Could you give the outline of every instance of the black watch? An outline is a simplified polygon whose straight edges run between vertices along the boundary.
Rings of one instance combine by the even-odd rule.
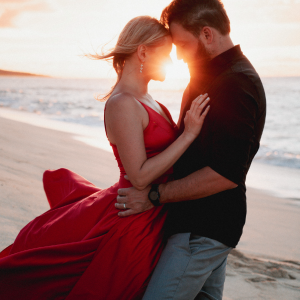
[[[158,206],[162,205],[159,200],[160,198],[159,189],[158,191],[159,185],[160,184],[153,184],[149,192],[148,197],[148,198],[154,206]]]

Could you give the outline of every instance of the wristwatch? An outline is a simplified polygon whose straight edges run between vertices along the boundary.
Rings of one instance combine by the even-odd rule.
[[[148,197],[148,198],[154,206],[158,206],[162,205],[159,200],[160,198],[159,189],[158,191],[159,185],[160,184],[153,184],[149,192]]]

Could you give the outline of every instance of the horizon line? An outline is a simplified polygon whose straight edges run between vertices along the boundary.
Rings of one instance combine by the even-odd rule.
[[[15,71],[0,69],[0,76],[13,77],[13,76],[18,77],[41,77],[57,79],[109,79],[113,80],[115,78],[111,77],[76,77],[60,76],[56,76],[44,74],[38,74],[27,72],[19,71]],[[284,76],[277,75],[271,76],[273,75],[263,76],[259,76],[262,78],[296,78],[300,77],[300,73],[299,75],[282,75]],[[176,77],[172,78],[169,78],[169,80],[176,79],[174,80],[183,79],[189,79],[189,77]]]

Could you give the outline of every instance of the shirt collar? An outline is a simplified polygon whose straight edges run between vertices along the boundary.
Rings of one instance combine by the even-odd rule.
[[[240,45],[237,45],[222,53],[211,60],[207,62],[203,63],[196,68],[194,74],[192,74],[191,78],[196,78],[200,76],[216,76],[220,73],[230,65],[232,61],[243,56]]]

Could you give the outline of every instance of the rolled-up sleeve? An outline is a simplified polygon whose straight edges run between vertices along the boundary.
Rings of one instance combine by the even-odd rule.
[[[233,182],[238,184],[244,181],[248,168],[251,150],[255,146],[255,131],[257,111],[258,109],[253,93],[247,84],[243,84],[240,80],[247,80],[244,78],[240,79],[229,76],[211,95],[211,109],[209,113],[209,125],[210,140],[208,152],[208,166],[221,175]]]

